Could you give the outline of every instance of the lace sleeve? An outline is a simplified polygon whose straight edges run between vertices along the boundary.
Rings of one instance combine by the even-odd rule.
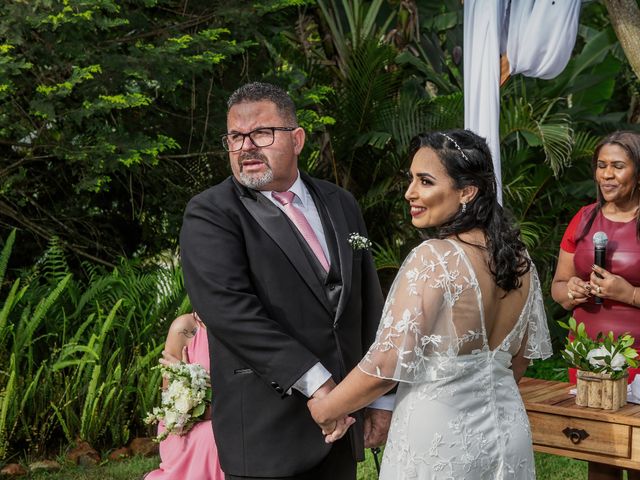
[[[447,250],[444,242],[430,239],[414,249],[405,260],[395,279],[385,304],[375,340],[358,367],[364,372],[377,377],[412,383],[442,379],[454,374],[454,360],[458,352],[457,340],[451,319],[451,306],[455,297],[460,294],[459,286],[452,282],[449,268],[460,263],[459,255],[455,251]]]
[[[526,329],[527,343],[524,352],[524,357],[530,359],[545,359],[551,356],[553,352],[551,342],[540,282],[535,265],[532,264],[531,280],[532,284],[531,298],[528,306],[530,309],[527,316],[527,324]]]
[[[498,349],[509,353],[513,356],[520,354],[529,359],[545,359],[553,354],[540,282],[534,263],[532,263],[530,273],[530,283],[527,300],[515,326],[502,342]]]

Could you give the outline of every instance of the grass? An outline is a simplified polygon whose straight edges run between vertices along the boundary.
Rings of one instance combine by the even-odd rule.
[[[42,472],[30,475],[26,477],[20,477],[36,480],[136,480],[141,479],[144,474],[158,467],[160,459],[156,456],[151,458],[136,457],[118,462],[108,462],[103,465],[94,467],[67,467],[57,472]],[[365,462],[358,464],[358,480],[370,480],[377,479],[377,475],[374,461],[370,451],[367,449]]]
[[[156,468],[160,462],[158,457],[145,458],[135,457],[121,462],[110,462],[100,466],[90,468],[76,467],[68,467],[58,472],[52,473],[43,472],[24,477],[35,480],[136,480],[141,479],[142,475]],[[556,480],[560,478],[567,480],[583,480],[587,475],[587,463],[553,455],[537,453],[535,455],[538,480]],[[377,480],[377,473],[371,453],[367,450],[365,462],[358,465],[358,480]]]
[[[147,458],[136,457],[118,462],[108,462],[101,466],[88,468],[80,467],[67,467],[58,472],[47,473],[43,472],[24,477],[35,480],[136,480],[141,479],[144,474],[156,468],[159,463],[159,456]],[[373,480],[378,478],[374,461],[370,450],[367,450],[365,462],[358,464],[358,480]]]
[[[118,462],[110,462],[94,467],[66,467],[57,472],[39,472],[21,478],[26,478],[36,480],[136,480],[141,479],[143,474],[157,468],[159,461],[159,457],[152,457],[148,458],[140,457],[133,457],[133,458]]]
[[[542,453],[535,453],[536,475],[537,480],[555,480],[559,479],[568,480],[583,480],[587,478],[587,462],[572,459],[565,457]]]
[[[373,480],[378,478],[378,477],[373,457],[370,450],[368,448],[365,452],[365,461],[358,464],[358,480]],[[377,456],[380,462],[382,458],[382,452]]]

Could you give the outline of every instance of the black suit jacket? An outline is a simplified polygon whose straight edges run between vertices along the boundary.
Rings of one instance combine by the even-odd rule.
[[[332,262],[339,262],[342,289],[339,300],[331,305],[326,292],[333,287],[320,279],[286,215],[262,195],[241,185],[232,177],[194,197],[187,206],[181,233],[181,253],[186,287],[194,308],[208,327],[213,395],[213,424],[221,466],[226,473],[239,476],[288,476],[307,471],[318,464],[331,450],[306,408],[307,398],[295,390],[287,396],[288,389],[317,362],[322,362],[337,383],[355,366],[373,340],[380,316],[383,299],[370,250],[353,250],[347,240],[351,232],[367,235],[359,208],[353,196],[331,183],[315,179],[301,173],[303,180],[314,196],[318,209],[325,212],[325,236],[334,235],[337,252],[332,252]],[[363,454],[362,418],[349,433],[355,459],[360,460]]]

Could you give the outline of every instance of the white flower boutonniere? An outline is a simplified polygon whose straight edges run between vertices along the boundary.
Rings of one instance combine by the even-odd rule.
[[[348,237],[348,241],[351,246],[353,250],[365,250],[371,248],[372,245],[370,240],[363,236],[358,233],[354,232],[355,233],[350,233]]]

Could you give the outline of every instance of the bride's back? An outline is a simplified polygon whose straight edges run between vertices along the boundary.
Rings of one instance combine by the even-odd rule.
[[[430,239],[416,247],[405,260],[388,295],[376,340],[359,366],[365,371],[381,377],[411,382],[419,382],[448,378],[458,373],[457,360],[460,356],[496,350],[507,352],[514,356],[521,351],[528,358],[541,355],[538,346],[546,331],[546,318],[535,267],[522,276],[522,285],[506,294],[499,288],[489,269],[487,251],[459,240]],[[551,350],[547,340],[543,351]]]
[[[486,249],[470,244],[459,242],[459,245],[464,251],[470,262],[476,277],[481,294],[482,309],[488,345],[491,350],[498,348],[504,340],[513,330],[520,317],[529,296],[531,277],[530,271],[520,277],[521,284],[519,288],[506,292],[497,285],[495,278],[489,267],[489,254]],[[458,323],[457,330],[465,332],[465,326],[462,319],[453,323]],[[465,349],[461,348],[460,353],[468,353],[471,349],[469,344]],[[480,319],[480,311],[475,320],[476,324]],[[473,319],[468,319],[473,323]],[[516,353],[511,351],[512,355]]]

